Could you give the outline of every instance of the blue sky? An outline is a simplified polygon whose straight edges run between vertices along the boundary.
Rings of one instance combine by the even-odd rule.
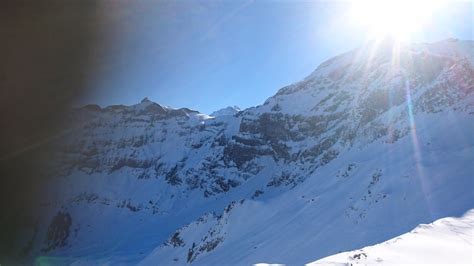
[[[356,47],[366,40],[366,29],[358,27],[347,16],[349,2],[334,1],[295,2],[291,1],[225,1],[209,0],[204,2],[192,1],[124,1],[119,4],[113,1],[103,6],[104,30],[99,38],[103,43],[94,56],[99,67],[90,79],[88,90],[92,92],[83,99],[83,103],[96,103],[102,106],[114,104],[134,104],[146,97],[158,103],[175,107],[186,107],[208,113],[227,106],[234,105],[244,108],[260,104],[282,87],[302,79],[309,74],[323,61]],[[421,34],[414,36],[414,41],[435,41],[452,37],[462,39],[473,39],[473,7],[470,1],[455,1],[437,12]]]

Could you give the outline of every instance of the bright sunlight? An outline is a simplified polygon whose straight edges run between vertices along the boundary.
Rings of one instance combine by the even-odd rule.
[[[424,25],[430,21],[434,12],[441,7],[443,0],[353,0],[351,13],[352,19],[362,27],[366,27],[371,38],[379,38],[389,36],[401,41],[408,41],[413,34],[421,31]]]

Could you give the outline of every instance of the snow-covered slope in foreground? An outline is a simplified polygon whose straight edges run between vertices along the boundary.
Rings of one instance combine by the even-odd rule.
[[[349,265],[358,264],[365,265],[388,264],[392,265],[409,264],[457,264],[474,265],[474,210],[470,210],[460,218],[446,218],[440,219],[430,224],[424,224],[420,225],[410,232],[377,245],[366,247],[355,251],[345,252],[336,255],[330,256],[309,264],[310,265]]]

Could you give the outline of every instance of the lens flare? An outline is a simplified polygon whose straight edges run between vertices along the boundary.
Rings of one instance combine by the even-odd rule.
[[[428,23],[437,9],[439,9],[444,1],[440,0],[353,0],[351,12],[352,20],[360,26],[368,30],[370,37],[377,38],[387,36],[393,37],[398,40],[406,41],[414,34],[422,30],[423,26]]]

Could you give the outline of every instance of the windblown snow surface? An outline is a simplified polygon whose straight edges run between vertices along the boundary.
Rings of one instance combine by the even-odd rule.
[[[431,257],[436,244],[452,238],[441,234],[445,231],[466,226],[465,239],[472,230],[472,211],[465,218],[441,220],[432,225],[433,230],[415,229],[415,233],[404,234],[417,227],[445,217],[459,217],[474,207],[474,69],[472,60],[474,45],[472,41],[446,40],[437,43],[396,46],[391,43],[369,44],[324,62],[304,80],[283,88],[261,105],[239,111],[231,108],[210,116],[186,108],[174,109],[146,100],[131,106],[118,105],[102,108],[90,105],[71,112],[69,134],[59,140],[54,158],[45,158],[51,165],[41,173],[46,188],[53,191],[40,199],[36,225],[25,226],[25,239],[15,244],[28,257],[44,263],[85,265],[94,264],[187,265],[247,265],[259,263],[304,264],[341,252],[363,248],[402,235],[400,245],[389,240],[390,251],[402,253],[405,246],[416,248]],[[378,247],[367,248],[367,260],[378,259],[398,263],[397,258],[388,253],[377,253]],[[469,257],[464,247],[449,262],[457,262]],[[428,239],[433,239],[428,247],[418,246]],[[411,262],[411,255],[399,262]],[[447,230],[446,222],[456,226]]]
[[[443,264],[448,265],[457,264],[474,265],[474,210],[471,210],[459,218],[443,218],[438,220],[433,223],[420,225],[410,232],[377,245],[367,247],[355,251],[345,252],[325,258],[309,264],[314,266],[319,265],[367,265],[388,264],[392,265],[409,264]]]

